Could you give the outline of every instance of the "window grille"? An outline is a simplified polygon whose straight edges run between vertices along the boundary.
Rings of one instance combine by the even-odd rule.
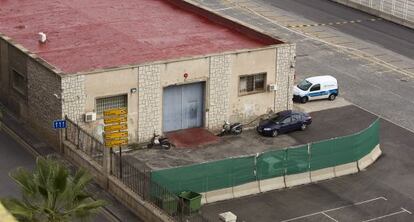
[[[239,86],[239,93],[242,94],[247,94],[252,93],[261,92],[265,91],[266,73],[261,73],[259,74],[255,74],[251,75],[243,76],[240,77]]]
[[[105,110],[117,108],[126,108],[128,107],[127,100],[127,95],[121,95],[119,96],[115,96],[102,98],[96,99],[96,111],[97,115],[102,115]]]

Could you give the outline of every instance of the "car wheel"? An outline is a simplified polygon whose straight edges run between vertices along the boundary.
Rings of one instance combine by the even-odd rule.
[[[272,137],[276,137],[278,135],[278,131],[276,130],[275,129],[272,133]]]
[[[332,95],[329,95],[328,99],[332,101],[335,100],[336,96],[335,94],[330,94]]]
[[[301,130],[303,131],[306,130],[307,126],[304,122],[301,126]]]
[[[305,96],[301,98],[301,103],[305,103],[309,101],[307,100],[309,100],[307,96]]]

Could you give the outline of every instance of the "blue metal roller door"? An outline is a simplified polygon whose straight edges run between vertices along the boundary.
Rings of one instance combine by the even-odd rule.
[[[182,129],[198,127],[203,127],[204,107],[204,83],[196,83],[194,84],[189,84],[176,86],[172,86],[164,88],[163,95],[163,131],[166,132]]]

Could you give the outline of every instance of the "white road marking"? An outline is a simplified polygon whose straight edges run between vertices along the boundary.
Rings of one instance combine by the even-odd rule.
[[[359,202],[347,205],[346,205],[339,207],[326,210],[313,213],[297,217],[281,221],[281,222],[285,222],[292,221],[308,217],[313,216],[320,214],[324,214],[325,216],[328,215],[324,213],[329,212],[345,208],[353,206],[355,206],[371,202],[379,200],[383,200],[387,201],[387,198],[380,196],[382,197],[378,197],[371,199]],[[331,219],[333,219],[332,217]]]
[[[221,8],[213,11],[216,11],[217,12],[226,10],[236,8],[234,7],[228,7],[224,8]]]
[[[411,214],[413,213],[409,211],[404,208],[401,207],[401,209],[410,214]]]
[[[339,221],[335,219],[323,212],[322,214],[332,220],[336,222],[337,222]]]
[[[361,221],[363,222],[367,222],[374,221],[388,217],[396,215],[403,213],[412,213],[408,211],[403,208],[400,208],[403,210],[396,212],[392,213],[378,217],[367,220]]]

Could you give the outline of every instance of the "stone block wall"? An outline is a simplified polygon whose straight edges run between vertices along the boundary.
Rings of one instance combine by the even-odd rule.
[[[149,65],[147,66],[143,66],[138,68],[138,141],[143,142],[148,141],[153,135],[154,131],[158,134],[162,133],[162,125],[161,121],[162,111],[162,91],[160,79],[161,71],[160,65]]]
[[[362,11],[381,17],[399,24],[412,28],[414,28],[414,0],[331,0]]]
[[[231,59],[230,55],[220,55],[216,56],[210,57],[209,78],[208,89],[209,95],[208,102],[209,100],[208,110],[208,122],[207,127],[212,130],[220,128],[225,120],[227,120],[229,107],[230,87],[231,65]]]
[[[82,123],[83,119],[83,115],[85,111],[85,106],[86,96],[84,82],[85,78],[84,75],[78,75],[76,76],[69,76],[62,78],[62,86],[61,84],[62,92],[61,96],[62,98],[62,115],[66,115],[72,120],[76,122]]]
[[[296,45],[292,44],[286,44],[282,46],[277,48],[276,65],[276,82],[275,80],[277,86],[275,100],[275,104],[276,110],[273,110],[276,112],[288,109],[292,109],[293,106],[292,97],[294,81],[295,65]]]

